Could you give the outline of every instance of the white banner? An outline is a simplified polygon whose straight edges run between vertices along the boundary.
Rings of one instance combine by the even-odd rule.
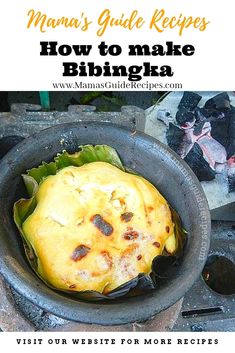
[[[106,353],[107,352],[119,353],[121,349],[126,352],[131,352],[135,351],[137,353],[145,351],[152,352],[171,352],[178,353],[195,352],[205,353],[216,352],[220,353],[222,349],[229,350],[234,342],[234,333],[207,333],[203,332],[199,333],[168,333],[154,332],[130,333],[111,332],[101,333],[96,332],[88,333],[71,332],[63,333],[39,333],[9,333],[1,334],[1,346],[11,350],[17,350],[18,353],[39,352],[47,352],[56,351],[57,353],[68,352],[82,352],[93,353],[93,351]]]
[[[1,3],[1,45],[0,90],[146,90],[202,90],[211,91],[234,90],[235,84],[234,46],[232,41],[234,33],[234,3],[230,0],[217,1],[205,0],[190,1],[186,0],[146,0],[110,1],[78,0],[56,1],[30,0],[26,1],[8,0]]]

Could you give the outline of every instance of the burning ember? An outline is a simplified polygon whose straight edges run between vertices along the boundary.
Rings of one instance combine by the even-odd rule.
[[[195,173],[200,181],[209,181],[214,179],[217,174],[225,174],[228,181],[229,192],[235,191],[235,108],[231,105],[229,97],[227,93],[221,93],[206,101],[203,107],[199,107],[199,103],[202,97],[198,94],[193,92],[184,92],[183,96],[178,105],[175,116],[171,116],[170,112],[163,110],[158,110],[157,118],[165,123],[168,127],[166,135],[168,145],[180,155],[188,164]]]

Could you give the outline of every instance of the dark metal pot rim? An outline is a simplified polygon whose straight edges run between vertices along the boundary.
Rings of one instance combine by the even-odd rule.
[[[146,320],[177,302],[189,290],[200,275],[205,263],[206,258],[197,261],[196,265],[193,269],[189,266],[183,274],[179,275],[177,279],[172,279],[170,287],[164,287],[146,295],[128,299],[122,302],[119,301],[106,304],[81,302],[76,301],[70,298],[66,298],[60,294],[47,288],[40,281],[36,285],[31,283],[30,276],[21,273],[17,269],[17,264],[11,264],[11,258],[7,261],[3,259],[4,249],[0,248],[0,272],[11,286],[24,297],[43,309],[66,319],[87,323],[91,323],[103,325],[117,325]],[[16,154],[23,158],[21,152],[25,147],[35,143],[35,136],[38,140],[46,134],[52,135],[57,132],[72,128],[92,128],[109,129],[129,134],[135,139],[142,139],[144,143],[157,146],[161,154],[166,158],[170,159],[175,164],[177,168],[181,167],[181,172],[187,174],[193,184],[197,189],[198,194],[203,203],[207,221],[207,229],[205,254],[208,254],[210,242],[209,240],[210,228],[210,215],[207,201],[202,188],[197,178],[185,162],[173,151],[167,146],[147,135],[137,131],[133,136],[130,129],[109,123],[103,123],[91,121],[84,123],[68,123],[54,126],[44,130],[22,141],[5,156],[0,163],[0,189],[2,180],[6,179],[9,166],[8,162],[13,160],[16,164]]]

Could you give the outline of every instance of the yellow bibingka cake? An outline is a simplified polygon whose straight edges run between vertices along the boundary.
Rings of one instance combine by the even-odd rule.
[[[37,257],[39,275],[57,289],[77,291],[94,290],[103,293],[108,293],[114,289],[132,279],[141,273],[150,273],[153,259],[162,253],[165,247],[171,254],[175,249],[174,225],[172,221],[171,211],[166,201],[154,186],[142,177],[125,172],[110,164],[103,162],[93,162],[79,167],[69,166],[57,172],[57,174],[46,177],[39,186],[36,196],[37,205],[34,211],[24,222],[22,226],[26,239],[31,245]]]

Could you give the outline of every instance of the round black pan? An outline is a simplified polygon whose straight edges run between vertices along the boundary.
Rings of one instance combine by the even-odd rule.
[[[64,318],[85,323],[107,325],[117,325],[146,320],[175,303],[188,291],[200,275],[205,263],[209,249],[210,237],[210,216],[207,201],[200,184],[190,168],[170,149],[158,141],[140,132],[133,132],[126,128],[119,127],[113,124],[89,122],[85,124],[72,123],[54,126],[26,139],[15,146],[2,160],[0,165],[0,272],[9,283],[13,287],[22,295],[43,309]],[[111,302],[91,303],[77,300],[65,294],[54,291],[45,285],[36,275],[30,267],[25,257],[21,239],[14,223],[12,210],[14,202],[25,194],[24,188],[21,176],[27,169],[37,166],[43,161],[50,161],[60,151],[76,152],[83,144],[107,144],[116,149],[124,165],[139,173],[155,185],[181,217],[184,227],[188,232],[188,239],[182,263],[178,267],[174,276],[151,293],[130,298],[119,299]]]

